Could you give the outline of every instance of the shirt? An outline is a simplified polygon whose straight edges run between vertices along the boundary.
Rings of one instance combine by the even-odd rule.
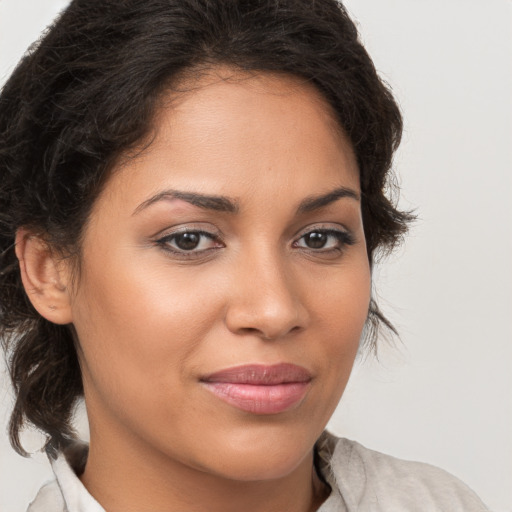
[[[436,467],[424,463],[401,460],[369,449],[354,441],[336,437],[325,431],[316,445],[315,462],[320,476],[331,487],[331,493],[316,512],[490,512],[474,492],[454,476]],[[60,453],[56,459],[49,458],[56,478],[42,487],[26,512],[106,512],[99,503],[90,495],[77,476],[82,470],[86,459],[87,445],[75,446],[71,453]]]

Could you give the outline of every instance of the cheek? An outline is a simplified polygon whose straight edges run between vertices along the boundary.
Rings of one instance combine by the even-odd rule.
[[[371,285],[371,277],[369,265],[366,253],[362,248],[356,252],[341,265],[334,274],[328,275],[321,281],[322,285],[317,287],[315,311],[319,325],[333,336],[339,339],[340,344],[350,345],[358,341],[365,322],[367,318],[370,299]]]
[[[205,287],[203,279],[190,277],[190,273],[171,272],[165,268],[157,272],[142,261],[136,261],[132,258],[115,258],[120,263],[106,273],[104,266],[91,264],[84,272],[82,281],[84,285],[79,291],[74,306],[73,316],[83,354],[84,380],[88,380],[103,396],[103,400],[123,400],[123,395],[144,400],[144,396],[156,396],[165,388],[172,389],[184,379],[184,370],[200,348],[200,343],[218,317],[218,299],[212,283]]]
[[[365,254],[353,263],[341,269],[338,278],[329,280],[318,295],[318,300],[316,310],[316,321],[320,334],[319,346],[324,350],[323,356],[329,369],[327,373],[330,381],[329,386],[337,393],[341,394],[348,380],[359,346],[362,331],[367,320],[371,288],[371,276],[367,258]]]

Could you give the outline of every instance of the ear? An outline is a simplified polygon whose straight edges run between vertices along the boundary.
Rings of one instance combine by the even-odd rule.
[[[56,324],[69,324],[72,320],[70,298],[68,287],[69,283],[67,278],[69,274],[67,267],[40,235],[35,234],[24,228],[17,230],[15,251],[19,262],[22,281],[29,300],[42,317]]]

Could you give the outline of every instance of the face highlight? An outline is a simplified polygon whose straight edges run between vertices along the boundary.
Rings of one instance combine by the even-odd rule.
[[[361,215],[358,169],[351,146],[338,128],[326,103],[313,87],[286,76],[264,75],[227,80],[212,77],[159,112],[155,122],[155,138],[146,150],[114,172],[94,206],[84,237],[81,276],[71,299],[73,322],[78,334],[86,400],[91,427],[91,450],[101,446],[144,456],[156,466],[171,461],[183,468],[224,478],[248,481],[280,478],[298,469],[310,457],[311,449],[335,409],[349,377],[368,310],[370,291],[370,275]]]

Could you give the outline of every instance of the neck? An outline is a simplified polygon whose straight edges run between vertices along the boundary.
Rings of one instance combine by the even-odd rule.
[[[242,510],[250,512],[275,512],[285,510],[292,512],[311,512],[316,510],[328,495],[326,489],[318,477],[314,468],[312,450],[291,473],[279,478],[254,481],[241,481],[210,473],[187,465],[149,447],[140,439],[131,439],[128,444],[119,443],[119,435],[110,440],[103,434],[97,437],[91,429],[90,451],[85,470],[81,478],[82,482],[94,498],[109,512],[146,512],[158,510],[187,512],[201,510],[212,512],[233,512]]]

